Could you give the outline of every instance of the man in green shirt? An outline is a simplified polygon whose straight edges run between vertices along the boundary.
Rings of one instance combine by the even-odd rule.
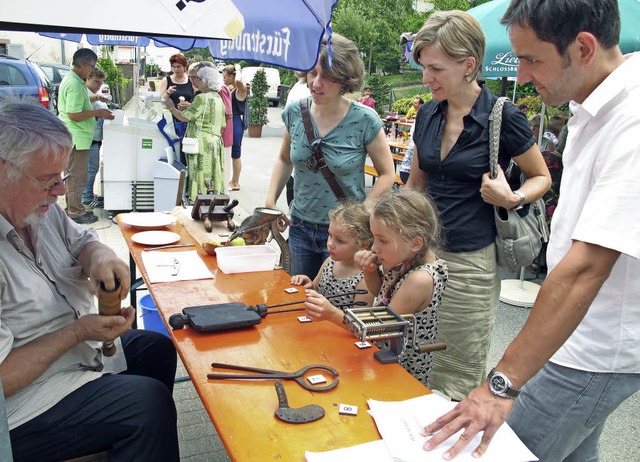
[[[66,211],[68,216],[77,223],[86,224],[94,223],[98,219],[91,211],[86,211],[82,203],[82,195],[87,179],[89,149],[92,144],[95,119],[100,118],[111,120],[115,118],[108,109],[93,109],[86,90],[85,80],[96,66],[97,56],[91,49],[83,48],[75,51],[72,62],[72,72],[67,73],[60,84],[58,96],[58,104],[59,116],[72,134],[73,146],[69,161],[68,170],[71,174],[66,184]]]

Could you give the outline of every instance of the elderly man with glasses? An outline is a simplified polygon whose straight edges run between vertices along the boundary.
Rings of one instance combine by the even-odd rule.
[[[59,116],[71,133],[73,138],[73,145],[68,168],[72,176],[67,184],[66,198],[67,212],[68,216],[77,223],[84,224],[94,223],[98,219],[92,212],[85,210],[82,201],[82,195],[87,181],[89,152],[93,140],[94,128],[97,118],[113,120],[115,116],[107,109],[94,109],[87,94],[85,81],[96,66],[97,56],[91,49],[81,48],[74,53],[72,61],[72,72],[67,73],[61,82],[58,93],[58,104]]]
[[[136,315],[132,307],[121,308],[119,315],[103,316],[97,313],[94,298],[99,286],[118,293],[121,300],[129,291],[129,268],[112,250],[98,241],[95,230],[79,225],[69,218],[57,203],[58,197],[65,193],[65,179],[72,179],[66,171],[73,145],[72,137],[63,122],[34,100],[0,94],[0,274],[0,368],[14,460],[64,460],[106,451],[110,460],[179,461],[176,412],[172,396],[177,357],[170,339],[152,331],[130,330]],[[102,342],[116,341],[116,355],[105,358],[100,347]]]

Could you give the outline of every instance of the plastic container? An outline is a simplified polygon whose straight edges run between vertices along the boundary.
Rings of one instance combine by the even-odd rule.
[[[273,270],[276,263],[277,255],[276,250],[269,246],[265,245],[252,245],[248,246],[228,246],[216,248],[216,252],[218,267],[224,274]]]
[[[170,338],[170,336],[160,316],[151,295],[145,295],[137,302],[142,310],[142,316],[144,329],[154,331],[162,334]]]

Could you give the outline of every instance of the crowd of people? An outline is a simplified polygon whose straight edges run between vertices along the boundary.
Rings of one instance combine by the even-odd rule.
[[[444,458],[453,459],[479,432],[484,434],[473,455],[481,456],[505,420],[540,461],[598,460],[598,440],[610,413],[640,388],[640,362],[636,346],[640,338],[640,286],[633,282],[640,269],[640,232],[637,209],[640,150],[633,133],[640,125],[640,55],[623,56],[618,45],[620,17],[616,0],[512,0],[503,17],[515,54],[520,57],[518,82],[533,82],[545,103],[554,106],[571,101],[572,118],[552,116],[539,144],[540,117],[527,119],[528,108],[505,104],[499,144],[499,176],[490,179],[488,120],[496,99],[481,78],[486,41],[478,21],[465,11],[434,12],[414,37],[413,56],[433,97],[426,104],[417,98],[405,187],[394,187],[394,164],[370,87],[359,102],[346,97],[363,87],[364,67],[355,43],[337,34],[322,42],[316,67],[299,75],[309,94],[283,108],[284,134],[264,203],[273,209],[291,176],[295,178],[290,210],[277,225],[287,233],[292,258],[291,283],[305,288],[307,314],[314,322],[327,321],[343,326],[344,309],[360,302],[415,316],[415,336],[421,344],[444,342],[447,350],[423,354],[407,342],[397,361],[419,381],[460,403],[451,411],[423,428],[426,452],[463,430]],[[114,117],[98,104],[96,90],[105,74],[97,68],[95,52],[81,49],[73,57],[73,71],[61,84],[60,119],[38,105],[14,96],[0,96],[0,230],[0,365],[15,460],[34,460],[44,453],[56,460],[107,450],[112,460],[179,460],[175,408],[171,395],[176,364],[175,348],[165,336],[130,329],[135,315],[131,307],[122,308],[119,316],[96,315],[93,296],[101,284],[125,297],[129,289],[129,268],[84,225],[94,221],[82,205],[84,188],[92,189],[91,149],[102,140],[94,119]],[[247,90],[235,66],[227,66],[222,74],[206,62],[189,65],[178,56],[171,58],[173,74],[161,83],[162,96],[177,125],[186,121],[185,136],[198,137],[201,153],[185,155],[189,171],[188,194],[195,196],[210,178],[214,192],[239,189],[240,155]],[[495,366],[486,364],[500,290],[495,244],[494,206],[516,210],[550,192],[554,193],[550,241],[546,250],[547,276],[525,326]],[[513,161],[527,179],[514,191],[503,173]],[[380,176],[370,189],[365,188],[364,165],[368,156]],[[97,343],[116,340],[120,361],[102,355]],[[224,146],[230,146],[234,174],[226,185]],[[66,214],[56,202],[63,193],[67,198]]]

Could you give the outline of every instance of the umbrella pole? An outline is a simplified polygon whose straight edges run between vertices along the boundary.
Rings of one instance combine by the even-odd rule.
[[[540,288],[538,284],[524,280],[525,272],[525,268],[521,268],[519,279],[506,279],[501,281],[500,301],[512,305],[527,308],[533,307],[535,301]]]

